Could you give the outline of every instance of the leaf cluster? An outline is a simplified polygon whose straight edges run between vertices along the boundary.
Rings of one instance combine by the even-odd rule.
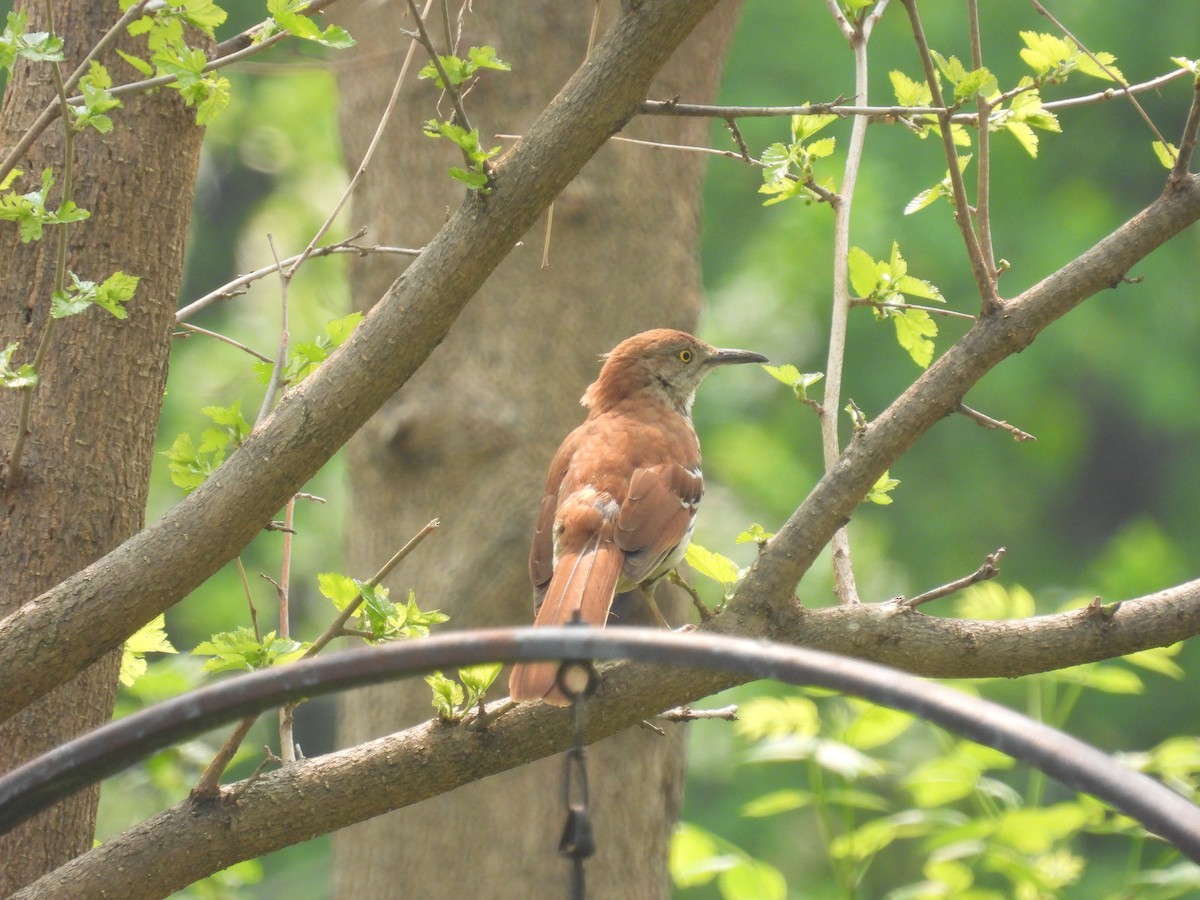
[[[209,406],[200,411],[213,422],[215,427],[210,427],[201,432],[199,444],[186,432],[176,436],[170,448],[162,453],[169,461],[169,469],[173,483],[188,493],[201,485],[224,461],[230,448],[239,446],[251,432],[251,427],[241,413],[241,401],[239,400],[227,407]]]
[[[790,122],[791,139],[788,143],[772,143],[762,154],[763,183],[758,189],[759,193],[771,195],[762,205],[769,206],[800,196],[808,204],[824,199],[816,188],[820,187],[827,191],[833,191],[832,179],[815,180],[813,168],[814,161],[831,156],[836,146],[836,138],[828,137],[813,141],[808,140],[838,118],[834,114],[794,115]]]

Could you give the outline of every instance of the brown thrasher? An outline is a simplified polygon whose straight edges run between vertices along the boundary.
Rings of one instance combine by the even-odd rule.
[[[682,561],[692,533],[697,507],[704,490],[699,442],[691,422],[691,408],[700,381],[717,366],[768,361],[763,355],[743,350],[717,349],[682,331],[658,328],[628,338],[607,354],[599,376],[580,401],[589,410],[586,421],[566,438],[553,458],[536,523],[528,570],[535,589],[536,626],[567,624],[577,615],[591,626],[604,626],[616,593],[640,587],[660,625],[667,626],[652,597],[653,586]],[[513,700],[542,700],[558,706],[570,703],[556,683],[558,662],[517,663],[508,683]]]

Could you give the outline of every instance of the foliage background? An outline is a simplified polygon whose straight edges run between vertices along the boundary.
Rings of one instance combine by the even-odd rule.
[[[989,377],[970,398],[973,405],[1037,435],[1037,444],[1017,444],[956,417],[937,427],[891,473],[902,481],[892,506],[863,508],[852,530],[862,596],[868,601],[915,593],[972,571],[998,545],[1008,547],[1002,582],[1029,587],[1043,612],[1083,595],[1113,600],[1153,591],[1192,576],[1200,521],[1200,420],[1194,395],[1200,379],[1200,306],[1194,289],[1200,234],[1193,229],[1151,257],[1135,274],[1143,279],[1090,301]],[[182,304],[271,258],[268,233],[282,257],[300,251],[345,184],[336,127],[336,89],[330,65],[286,48],[233,71],[234,105],[209,128]],[[702,255],[711,306],[701,333],[715,343],[754,348],[808,372],[823,369],[831,279],[832,214],[792,203],[762,209],[757,169],[715,158],[709,169]],[[1037,161],[1004,136],[994,138],[993,220],[997,254],[1013,262],[1000,287],[1010,297],[1080,252],[1155,197],[1166,175],[1149,150],[1152,137],[1129,104],[1119,99],[1062,113],[1064,135],[1043,134]],[[769,378],[708,386],[696,407],[710,487],[696,539],[748,563],[751,550],[732,541],[750,520],[775,528],[819,476],[820,454],[815,419]],[[937,284],[954,309],[975,312],[974,289],[957,231],[944,204],[904,218],[903,204],[945,173],[940,148],[893,125],[871,128],[857,194],[851,242],[880,258],[897,238],[914,273]],[[760,820],[739,816],[740,805],[793,777],[786,769],[739,764],[748,747],[724,722],[695,725],[686,817],[771,861],[788,875],[795,896],[821,896],[832,890],[812,853],[812,822],[802,814]],[[749,2],[726,72],[722,102],[755,106],[833,99],[853,90],[851,57],[820,4]],[[1111,50],[1131,83],[1168,71],[1171,55],[1199,56],[1200,22],[1187,2],[1138,5],[1136,25],[1108,4],[1076,0],[1055,10],[1090,48]],[[199,407],[242,400],[245,411],[257,410],[261,392],[243,353],[193,336],[175,347],[160,441],[206,426]],[[1084,694],[1070,731],[1109,750],[1148,748],[1194,721],[1200,701],[1181,684],[1149,675],[1152,703],[1133,695]],[[331,503],[299,505],[293,600],[301,632],[324,621],[314,573],[338,568],[341,550],[340,463],[335,459],[310,488]],[[844,394],[873,416],[918,374],[884,325],[862,309],[852,316]],[[107,784],[102,807],[101,840],[187,792],[176,763],[203,762],[202,750],[190,745]],[[245,866],[225,884],[193,888],[195,894],[323,897],[328,843],[322,839]],[[246,619],[240,579],[231,565],[168,615],[168,631],[181,649]],[[349,307],[344,256],[311,263],[289,291],[292,337],[309,337]],[[269,279],[193,321],[272,353],[278,326],[277,285]],[[1025,71],[1017,55],[1020,29],[1051,30],[1029,4],[982,4],[986,64],[1007,84]],[[903,9],[894,4],[871,39],[872,101],[890,103],[889,69],[920,74]],[[181,657],[165,660],[120,701],[126,711],[195,680],[197,661]],[[935,2],[923,10],[932,47],[969,58],[961,7]],[[1139,98],[1169,140],[1176,139],[1189,98],[1185,80]],[[263,535],[244,557],[264,619],[275,591],[255,573],[278,571],[278,535]],[[319,701],[300,710],[298,739],[310,756],[332,747],[331,708]],[[741,122],[752,152],[786,137],[786,119]],[[800,588],[807,605],[831,603],[829,568],[818,566]],[[162,461],[155,474],[151,517],[179,499]],[[1024,707],[1030,688],[1011,682],[984,686],[984,694]],[[256,22],[259,9],[233,4],[221,38]],[[870,884],[894,884],[905,862],[883,859]],[[1098,856],[1076,896],[1093,896],[1107,865]],[[939,319],[942,349],[962,331],[954,319]],[[1066,87],[1071,95],[1104,87],[1079,77]],[[1194,645],[1179,658],[1189,673],[1199,667]],[[732,147],[722,127],[713,126],[713,147]],[[733,692],[737,701],[775,688],[756,686]],[[830,127],[845,144],[849,121]],[[822,174],[840,174],[840,154]],[[344,220],[339,237],[363,224]],[[236,775],[254,767],[250,752]]]

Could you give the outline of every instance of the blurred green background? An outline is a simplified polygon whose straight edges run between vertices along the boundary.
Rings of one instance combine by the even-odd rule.
[[[1008,547],[1002,582],[1029,588],[1045,612],[1081,596],[1132,597],[1194,577],[1200,521],[1200,411],[1200,298],[1195,287],[1200,233],[1194,228],[1136,268],[1138,281],[1094,298],[997,370],[968,397],[970,405],[1037,435],[1037,442],[1019,444],[958,417],[938,425],[890,473],[901,481],[891,506],[862,508],[851,527],[863,600],[916,593],[971,572],[995,547]],[[336,125],[336,85],[327,65],[287,47],[230,72],[234,102],[208,130],[181,305],[270,259],[269,234],[282,256],[301,250],[345,185]],[[715,343],[752,348],[807,371],[823,370],[831,284],[832,212],[794,202],[762,208],[759,170],[719,158],[709,165],[702,254],[709,305],[700,334]],[[1166,174],[1150,150],[1153,136],[1129,103],[1116,99],[1062,112],[1063,135],[1043,133],[1036,161],[1005,135],[994,136],[993,226],[997,256],[1011,261],[1001,292],[1012,297],[1099,240],[1159,194]],[[710,486],[696,539],[747,564],[753,551],[733,539],[752,520],[774,531],[821,474],[816,418],[773,381],[747,378],[702,393],[695,410]],[[920,141],[899,125],[872,127],[854,205],[852,243],[881,259],[897,239],[913,273],[938,285],[952,309],[975,312],[973,281],[946,203],[905,218],[908,199],[941,179],[947,167],[936,140]],[[805,816],[753,820],[739,815],[740,805],[793,776],[787,769],[741,764],[749,746],[725,723],[695,724],[686,818],[769,860],[788,875],[794,897],[834,896]],[[853,93],[852,59],[821,3],[749,2],[725,75],[721,102],[754,106],[830,100]],[[1170,56],[1200,57],[1200,19],[1191,0],[1131,5],[1074,0],[1055,10],[1090,48],[1114,52],[1126,77],[1135,84],[1170,70]],[[164,449],[178,433],[207,427],[199,408],[241,401],[249,419],[261,400],[246,355],[193,336],[176,344],[160,434]],[[1182,684],[1151,676],[1148,696],[1084,694],[1069,730],[1107,750],[1138,749],[1192,728],[1200,703]],[[299,504],[293,597],[299,631],[313,633],[325,621],[314,574],[340,567],[342,469],[336,458],[309,488],[332,502]],[[858,309],[852,317],[844,392],[870,417],[879,412],[919,374],[896,343],[891,326]],[[205,762],[203,743],[178,749],[107,785],[102,805],[102,840],[187,793],[189,769]],[[258,884],[193,887],[196,896],[326,896],[328,839],[319,839],[233,873]],[[237,569],[228,567],[167,616],[171,638],[182,650],[246,617]],[[307,338],[350,307],[343,260],[335,257],[310,264],[291,287],[291,335]],[[278,326],[277,285],[269,279],[192,320],[272,353]],[[1028,71],[1018,58],[1020,29],[1052,30],[1028,3],[982,3],[985,62],[1006,86]],[[895,2],[871,38],[871,101],[890,105],[889,70],[920,74],[903,7]],[[197,661],[182,656],[161,661],[121,702],[126,710],[181,689],[196,678]],[[943,53],[970,58],[963,6],[936,1],[923,4],[929,42]],[[1168,140],[1177,141],[1191,95],[1187,78],[1138,97]],[[300,710],[298,739],[310,756],[331,748],[332,707],[319,701]],[[753,153],[787,137],[787,120],[743,120],[742,131]],[[266,534],[244,556],[249,573],[278,571],[279,534]],[[800,597],[811,606],[832,603],[829,567],[824,562],[801,584]],[[148,513],[151,520],[180,498],[160,458]],[[231,5],[224,37],[259,19],[257,5]],[[984,693],[1024,708],[1028,688],[1011,683],[985,686]],[[1101,91],[1106,85],[1079,75],[1043,100]],[[1074,897],[1095,896],[1106,867],[1100,859]],[[959,320],[939,318],[939,350],[964,331]],[[273,604],[274,588],[260,580],[252,586],[261,610]],[[886,869],[874,872],[863,897],[893,882]],[[840,181],[841,150],[817,172]],[[1179,659],[1189,672],[1198,669],[1200,649],[1192,645]],[[845,145],[851,124],[845,120],[825,130]],[[723,127],[713,126],[712,146],[731,147]],[[251,751],[235,774],[248,774],[258,751]],[[686,891],[686,897],[717,896],[712,887]],[[357,226],[344,215],[336,237]],[[741,701],[764,687],[732,692]]]

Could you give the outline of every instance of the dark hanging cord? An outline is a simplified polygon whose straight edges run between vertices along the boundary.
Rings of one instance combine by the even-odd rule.
[[[571,702],[574,719],[574,745],[566,751],[564,763],[563,795],[566,812],[566,820],[559,846],[560,855],[572,861],[569,896],[573,900],[584,900],[586,891],[584,861],[595,853],[595,838],[590,812],[585,754],[584,715],[585,700],[595,689],[598,679],[597,673],[589,661],[567,660],[562,663],[555,678],[558,686]]]

